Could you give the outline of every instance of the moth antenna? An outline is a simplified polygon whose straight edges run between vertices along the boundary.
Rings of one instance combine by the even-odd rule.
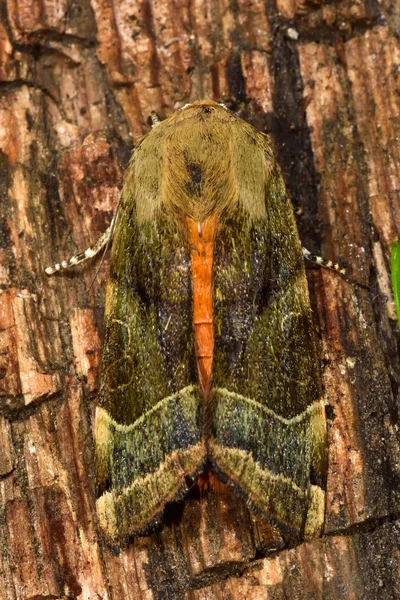
[[[110,225],[107,229],[95,243],[95,244],[83,252],[79,253],[71,258],[60,263],[55,264],[53,267],[48,267],[44,270],[48,276],[52,276],[56,272],[75,266],[95,256],[106,246],[107,246],[112,237],[118,212],[119,202],[118,205]],[[95,277],[97,276],[97,270]]]
[[[302,252],[304,257],[311,262],[320,266],[326,268],[333,270],[342,276],[344,280],[353,285],[355,285],[370,292],[371,291],[368,285],[360,282],[349,277],[345,268],[338,263],[334,263],[331,261],[310,253],[306,248],[302,247]]]
[[[338,263],[334,263],[330,260],[324,258],[320,256],[315,255],[302,246],[302,252],[304,257],[311,262],[318,265],[335,271],[341,275],[346,277],[346,269]]]
[[[114,231],[119,208],[121,199],[121,195],[114,215],[111,223],[107,231],[110,230],[110,233],[108,238],[104,245],[104,251],[99,264],[97,268],[91,283],[88,289],[88,293],[90,292],[96,280],[101,267],[103,263],[108,249],[113,236]]]

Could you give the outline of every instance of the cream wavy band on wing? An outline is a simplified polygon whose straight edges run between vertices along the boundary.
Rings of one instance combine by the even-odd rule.
[[[254,400],[229,391],[225,389],[217,388],[214,393],[213,406],[213,427],[215,442],[222,447],[234,447],[251,452],[254,459],[263,468],[291,479],[301,487],[308,484],[310,476],[310,468],[314,469],[318,480],[320,470],[324,468],[326,448],[326,425],[324,404],[322,400],[315,401],[300,413],[289,419],[282,417],[271,409]]]
[[[96,470],[97,483],[101,491],[112,488],[116,494],[128,487],[134,480],[156,471],[169,455],[178,450],[186,451],[200,443],[201,439],[200,408],[200,400],[196,386],[190,386],[173,395],[162,400],[131,424],[127,425],[117,423],[105,409],[98,406],[96,410],[94,433],[95,438]]]
[[[262,468],[253,458],[249,452],[235,448],[219,447],[212,439],[209,445],[212,457],[218,469],[222,471],[231,483],[238,487],[246,498],[250,508],[259,512],[266,518],[283,525],[292,531],[307,538],[311,538],[320,535],[324,522],[325,500],[325,492],[317,486],[309,485],[307,489],[301,489],[291,479]]]
[[[112,425],[112,427],[116,430],[127,433],[127,432],[131,432],[143,425],[143,423],[148,421],[154,415],[161,411],[173,401],[177,401],[180,397],[184,398],[191,397],[198,394],[198,388],[194,384],[181,389],[180,391],[167,397],[162,399],[132,423],[127,425],[119,423],[111,417],[108,411],[100,407],[96,408],[105,414],[104,418]]]
[[[120,541],[128,536],[140,531],[150,523],[164,508],[166,503],[175,499],[181,490],[185,491],[185,477],[194,475],[204,462],[206,453],[205,446],[201,443],[186,450],[178,450],[167,456],[157,470],[135,480],[118,494],[111,491],[105,492],[96,502],[96,509],[99,526],[105,535],[112,540]]]
[[[309,404],[304,410],[290,418],[285,418],[270,408],[253,399],[249,398],[237,393],[228,390],[224,388],[215,388],[215,395],[228,399],[229,398],[239,402],[245,405],[251,406],[261,413],[269,416],[286,425],[291,425],[305,420],[305,419],[317,414],[322,410],[323,412],[323,400],[321,399]]]

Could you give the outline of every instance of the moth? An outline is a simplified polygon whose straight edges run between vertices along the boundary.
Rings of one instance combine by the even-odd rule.
[[[96,509],[99,526],[107,539],[114,543],[145,532],[161,519],[166,503],[183,498],[194,480],[207,469],[236,490],[251,510],[279,528],[289,539],[298,540],[319,536],[323,527],[327,457],[326,426],[319,362],[302,252],[291,203],[268,137],[221,105],[208,100],[189,104],[155,127],[137,143],[129,165],[117,218],[93,249],[45,271],[49,274],[93,256],[113,234],[111,264],[106,296],[105,331],[94,429],[97,491]]]

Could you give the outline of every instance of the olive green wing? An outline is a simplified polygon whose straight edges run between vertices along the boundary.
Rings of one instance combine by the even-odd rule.
[[[166,503],[180,497],[187,489],[185,478],[200,471],[205,459],[205,448],[201,438],[199,399],[193,349],[192,304],[192,286],[189,251],[170,219],[159,216],[139,223],[136,212],[134,193],[128,188],[125,193],[114,238],[105,312],[105,336],[102,357],[100,387],[95,424],[96,475],[98,488],[97,513],[100,526],[109,539],[117,542],[147,529],[163,511]]]
[[[319,365],[306,279],[300,245],[291,205],[287,197],[282,177],[266,147],[266,162],[268,169],[262,198],[254,198],[254,202],[265,202],[266,218],[253,220],[240,201],[238,209],[226,215],[216,240],[214,278],[215,333],[213,435],[209,444],[215,471],[238,490],[252,508],[296,539],[319,535],[324,521],[324,492],[326,472],[326,427]],[[248,193],[245,188],[238,195]]]

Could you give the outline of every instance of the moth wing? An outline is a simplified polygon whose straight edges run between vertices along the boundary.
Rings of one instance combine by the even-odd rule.
[[[229,219],[221,222],[219,235],[216,240],[214,273],[215,345],[213,380],[214,387],[212,437],[209,444],[214,468],[221,478],[235,487],[253,509],[294,537],[313,537],[320,534],[324,519],[326,463],[326,426],[318,357],[302,254],[293,213],[280,172],[266,146],[266,172],[264,189],[257,199],[257,191],[252,202],[265,202],[265,218],[255,219],[242,209],[230,214]]]
[[[117,541],[144,531],[156,521],[168,501],[176,500],[187,491],[186,478],[200,471],[205,460],[205,446],[201,438],[200,415],[200,400],[196,384],[197,378],[193,353],[192,290],[189,252],[172,220],[159,214],[153,218],[139,222],[136,210],[134,186],[127,184],[114,237],[105,311],[105,330],[98,402],[95,420],[95,445],[98,497],[96,505],[100,527],[110,540]]]

